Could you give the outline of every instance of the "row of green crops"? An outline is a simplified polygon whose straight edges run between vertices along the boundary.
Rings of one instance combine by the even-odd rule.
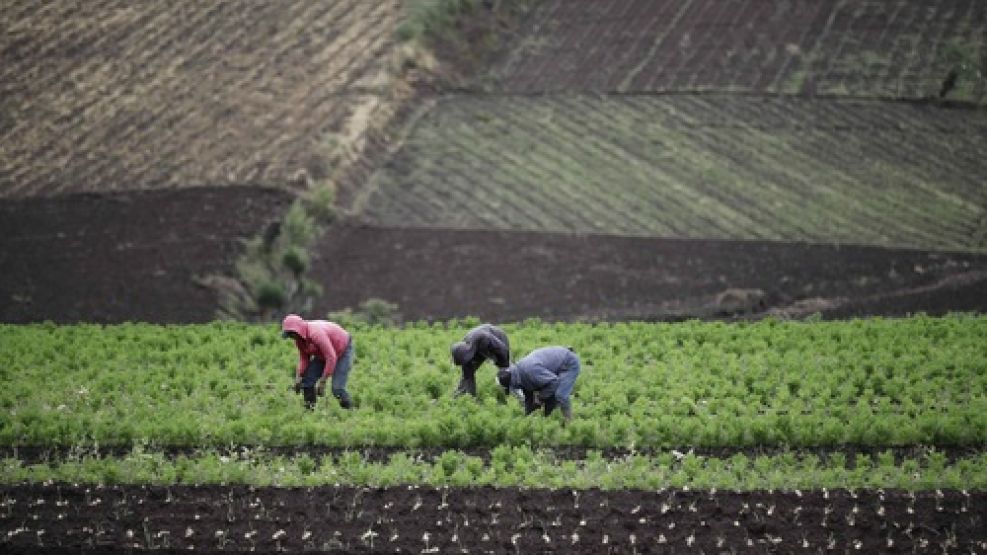
[[[574,421],[564,428],[560,418],[524,417],[516,400],[505,401],[494,383],[490,363],[479,371],[479,400],[451,397],[459,376],[449,357],[449,348],[475,321],[409,325],[401,329],[355,328],[356,358],[349,385],[359,409],[348,412],[323,399],[313,414],[288,390],[297,356],[292,343],[280,340],[276,327],[225,323],[179,326],[145,325],[0,325],[0,445],[150,444],[199,446],[236,444],[428,447],[489,447],[507,445],[659,448],[686,446],[820,446],[850,443],[872,445],[983,445],[987,440],[987,317],[956,315],[943,318],[877,319],[834,322],[685,323],[551,324],[534,321],[506,326],[517,358],[540,345],[572,345],[584,364],[574,393]]]
[[[664,453],[653,456],[631,455],[613,461],[592,450],[584,460],[557,460],[551,453],[523,447],[502,446],[493,450],[489,460],[450,450],[432,462],[396,452],[387,462],[368,461],[355,451],[339,457],[274,456],[257,453],[230,456],[212,452],[170,458],[160,453],[136,451],[120,458],[79,457],[28,465],[14,458],[0,460],[0,483],[56,482],[112,484],[249,484],[261,486],[313,486],[337,484],[384,487],[405,484],[466,487],[486,485],[552,488],[654,489],[668,487],[716,488],[740,490],[846,488],[897,488],[913,490],[940,488],[987,489],[987,453],[950,461],[942,454],[933,451],[924,456],[896,462],[890,452],[871,457],[859,455],[850,466],[840,453],[824,458],[793,453],[765,456],[734,455],[724,458]]]

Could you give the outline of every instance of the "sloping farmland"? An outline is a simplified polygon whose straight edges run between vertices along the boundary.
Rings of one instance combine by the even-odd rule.
[[[987,170],[982,161],[987,142],[987,114],[975,110],[937,108],[919,104],[821,100],[790,97],[553,95],[545,97],[511,96],[447,96],[413,126],[402,147],[376,173],[353,207],[371,222],[385,225],[585,232],[673,237],[797,241],[979,251],[987,250]]]
[[[951,69],[965,67],[946,93],[947,98],[983,103],[987,101],[987,3],[980,0],[882,0],[878,1],[848,0],[686,0],[671,2],[648,0],[544,0],[525,21],[517,48],[488,75],[487,87],[510,92],[537,92],[584,91],[607,92],[729,91],[895,98],[923,98],[939,95]]]
[[[401,10],[399,0],[234,2],[95,0],[86,2],[7,0],[0,11],[0,185],[0,199],[65,193],[233,184],[282,187],[302,179],[300,169],[317,179],[326,176],[333,141],[352,134],[378,105],[389,50]]]

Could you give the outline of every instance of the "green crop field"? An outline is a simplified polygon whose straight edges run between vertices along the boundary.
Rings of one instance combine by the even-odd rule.
[[[802,241],[982,251],[987,248],[987,209],[981,148],[987,129],[983,112],[943,110],[911,105],[736,97],[602,97],[582,95],[558,95],[550,97],[493,97],[455,96],[443,100],[413,126],[404,145],[372,178],[354,207],[372,221],[386,225],[503,228],[709,238]]]
[[[15,457],[6,460],[1,481],[109,475],[111,481],[181,475],[183,481],[280,481],[268,469],[288,466],[280,482],[295,484],[341,480],[357,483],[525,483],[537,481],[558,464],[568,464],[575,472],[558,474],[559,485],[625,487],[687,482],[740,487],[779,485],[939,483],[947,475],[925,474],[918,469],[949,465],[948,480],[965,480],[984,463],[980,454],[952,461],[935,455],[934,447],[975,448],[987,439],[987,317],[952,317],[805,323],[561,324],[528,323],[508,326],[517,356],[545,343],[573,345],[584,363],[574,396],[575,421],[565,427],[559,418],[524,417],[516,401],[504,399],[486,370],[481,371],[479,400],[451,397],[457,374],[448,357],[448,345],[463,334],[468,322],[411,325],[403,329],[359,328],[355,333],[357,359],[349,386],[360,408],[347,412],[328,401],[309,414],[288,388],[295,357],[293,346],[280,340],[274,327],[237,324],[186,326],[6,326],[0,329],[0,355],[4,360],[0,445],[9,449],[46,448],[62,455],[37,466],[25,465]],[[847,466],[844,459],[811,454],[812,447],[838,451],[848,444],[875,450],[920,446],[934,448],[929,454],[897,463],[893,452]],[[552,450],[571,447],[627,451],[609,479],[592,472],[600,458],[560,463]],[[96,446],[119,446],[136,450],[123,458],[87,455]],[[355,450],[342,458],[311,456],[305,450],[320,446]],[[531,473],[496,470],[500,458],[529,462]],[[385,461],[365,461],[359,450],[386,447],[392,455]],[[418,459],[409,453],[421,449],[450,449],[434,462]],[[694,448],[724,450],[725,455],[678,455]],[[862,464],[887,467],[873,476],[851,471]],[[757,457],[737,450],[771,448],[782,451]],[[229,446],[246,450],[231,458],[216,451]],[[178,460],[158,451],[186,447]],[[469,453],[485,449],[490,458]]]

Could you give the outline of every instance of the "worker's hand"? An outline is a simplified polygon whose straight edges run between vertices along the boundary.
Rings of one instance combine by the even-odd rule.
[[[323,396],[325,392],[326,380],[325,378],[320,378],[317,384],[316,388],[316,392],[318,396]]]
[[[293,388],[295,393],[297,394],[301,392],[301,387],[303,378],[300,376],[296,376],[296,377]]]

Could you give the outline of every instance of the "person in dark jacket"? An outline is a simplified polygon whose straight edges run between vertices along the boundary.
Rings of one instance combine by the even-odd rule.
[[[523,392],[526,415],[536,411],[540,402],[546,416],[550,415],[556,407],[560,407],[566,421],[570,421],[572,417],[570,397],[577,377],[580,371],[580,362],[578,356],[569,347],[552,346],[537,349],[510,367],[498,371],[497,382],[506,389],[519,389]]]
[[[489,358],[500,369],[506,369],[510,364],[510,350],[509,341],[506,334],[501,328],[485,323],[470,330],[461,341],[454,343],[451,347],[451,354],[454,364],[461,367],[462,376],[455,393],[457,397],[464,394],[469,394],[476,397],[475,371]]]

